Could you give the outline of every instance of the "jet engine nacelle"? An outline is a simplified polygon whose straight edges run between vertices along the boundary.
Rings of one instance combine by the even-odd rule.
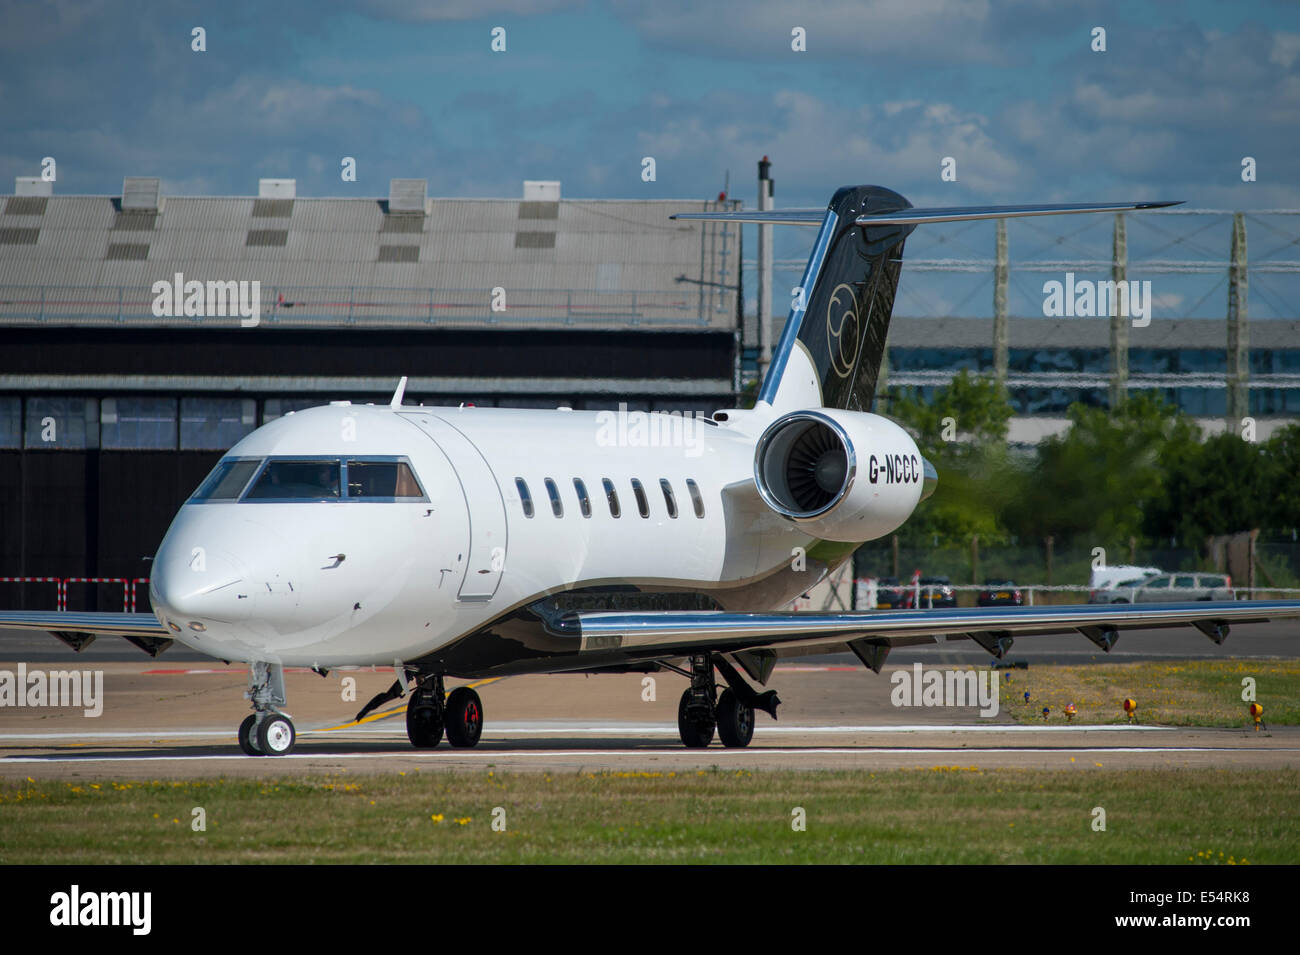
[[[933,467],[922,457],[910,435],[893,421],[870,413],[825,408],[796,411],[778,418],[761,434],[755,453],[755,480],[761,496],[772,509],[820,539],[861,543],[887,535],[904,523],[920,501],[931,494],[938,481]]]

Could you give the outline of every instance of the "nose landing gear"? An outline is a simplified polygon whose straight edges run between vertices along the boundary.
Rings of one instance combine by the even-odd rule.
[[[248,690],[245,695],[252,703],[254,713],[244,719],[238,730],[238,739],[241,750],[248,755],[282,756],[292,751],[296,741],[296,731],[290,717],[281,711],[286,702],[282,665],[255,661],[250,668]]]

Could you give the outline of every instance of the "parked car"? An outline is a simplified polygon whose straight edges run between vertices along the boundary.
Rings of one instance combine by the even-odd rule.
[[[1165,572],[1157,567],[1127,565],[1113,565],[1092,569],[1088,588],[1092,591],[1112,589],[1118,586],[1125,586],[1128,581],[1142,579],[1159,575]]]
[[[991,578],[985,581],[984,589],[977,594],[977,605],[981,607],[1002,606],[1022,606],[1024,602],[1023,594],[1011,580]]]
[[[877,609],[897,609],[903,607],[907,598],[898,578],[890,576],[880,578],[877,582],[876,605]]]
[[[1177,573],[1160,575],[1133,582],[1133,586],[1116,588],[1116,594],[1111,603],[1145,603],[1230,600],[1236,600],[1229,575],[1215,573]]]
[[[919,609],[940,608],[956,608],[956,596],[948,577],[938,577],[921,577],[919,583]],[[917,597],[916,588],[909,588],[906,592],[907,602],[905,606],[912,607],[912,601]]]
[[[1141,577],[1118,582],[1111,586],[1090,591],[1088,601],[1090,603],[1110,604],[1115,603],[1132,603],[1131,589],[1141,585],[1148,578]]]

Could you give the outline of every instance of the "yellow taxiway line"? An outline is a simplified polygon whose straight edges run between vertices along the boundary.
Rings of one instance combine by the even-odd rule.
[[[311,733],[328,732],[353,728],[371,722],[392,717],[405,712],[406,703],[389,709],[380,711],[368,715],[359,721],[353,721],[332,727],[303,731],[303,735]],[[466,684],[467,687],[473,689],[499,681],[505,677],[496,677],[473,682]]]

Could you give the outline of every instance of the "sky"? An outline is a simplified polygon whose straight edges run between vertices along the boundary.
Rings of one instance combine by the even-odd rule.
[[[1179,198],[1200,209],[1300,208],[1300,4],[1293,2],[1070,2],[1066,0],[901,0],[578,2],[567,0],[282,0],[276,3],[108,2],[104,0],[4,0],[0,19],[0,191],[54,156],[59,194],[119,194],[124,176],[159,176],[170,195],[251,195],[261,177],[295,177],[299,196],[385,196],[391,177],[427,178],[430,196],[514,197],[525,179],[559,179],[568,198],[712,198],[725,187],[752,207],[756,161],[771,156],[778,206],[822,206],[839,185],[870,182],[890,186],[918,205]],[[781,238],[777,257],[803,257],[809,239]],[[357,181],[340,178],[342,157],[356,159]],[[1255,159],[1256,182],[1242,182],[1242,158]],[[955,159],[956,181],[940,179],[943,158]],[[194,28],[203,28],[206,51],[192,50]],[[644,158],[655,159],[655,181],[643,180]],[[504,29],[504,51],[492,50],[494,28]],[[1093,50],[1097,27],[1105,29],[1105,52]],[[803,29],[805,50],[792,49],[794,29]]]

